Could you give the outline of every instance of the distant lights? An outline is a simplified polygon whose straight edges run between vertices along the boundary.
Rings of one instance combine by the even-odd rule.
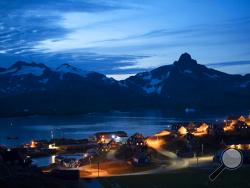
[[[37,142],[36,142],[33,140],[32,139],[30,146],[31,148],[35,148],[37,146]]]
[[[56,146],[54,142],[53,144],[49,144],[48,148],[51,149],[58,149],[60,148]]]

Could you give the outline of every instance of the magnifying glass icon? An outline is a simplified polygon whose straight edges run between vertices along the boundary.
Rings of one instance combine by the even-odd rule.
[[[243,157],[241,152],[239,150],[235,149],[226,149],[222,154],[221,160],[222,164],[214,171],[209,175],[209,179],[213,182],[224,169],[234,170],[240,167],[243,161]]]

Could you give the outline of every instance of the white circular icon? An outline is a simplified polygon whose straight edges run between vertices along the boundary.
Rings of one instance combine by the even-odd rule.
[[[229,149],[225,150],[222,156],[222,161],[226,168],[231,169],[235,169],[241,166],[242,162],[242,155],[240,151],[235,149]]]
[[[222,164],[215,170],[209,175],[209,179],[212,181],[214,181],[224,169],[227,169],[232,170],[236,169],[240,167],[243,161],[243,157],[241,152],[239,150],[233,149],[226,149],[222,154],[221,160]]]

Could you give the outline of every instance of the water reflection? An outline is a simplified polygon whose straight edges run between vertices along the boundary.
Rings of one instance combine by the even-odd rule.
[[[121,112],[99,113],[77,116],[60,117],[44,116],[43,117],[37,116],[28,117],[8,118],[0,118],[0,144],[4,144],[10,146],[26,143],[32,140],[50,139],[52,136],[56,138],[75,138],[79,139],[86,138],[98,131],[115,131],[122,130],[127,131],[129,135],[138,132],[142,133],[147,136],[156,133],[170,125],[171,123],[183,121],[198,121],[202,120],[209,121],[213,121],[216,119],[224,119],[225,116],[201,116],[197,117],[188,115],[176,116],[156,111],[151,111],[149,112],[143,112],[139,113],[131,112]],[[15,138],[19,139],[7,139],[8,137]]]

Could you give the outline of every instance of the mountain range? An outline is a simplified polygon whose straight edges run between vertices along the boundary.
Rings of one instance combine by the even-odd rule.
[[[147,72],[139,73],[124,80],[118,81],[96,72],[85,71],[68,64],[63,64],[55,69],[50,68],[43,64],[19,61],[8,68],[0,68],[0,116],[6,116],[44,114],[77,114],[93,112],[116,110],[126,110],[157,109],[173,111],[206,111],[210,112],[219,111],[226,111],[249,110],[250,104],[250,74],[244,75],[232,75],[218,71],[197,63],[187,52],[180,56],[179,60],[170,65],[165,65]]]

